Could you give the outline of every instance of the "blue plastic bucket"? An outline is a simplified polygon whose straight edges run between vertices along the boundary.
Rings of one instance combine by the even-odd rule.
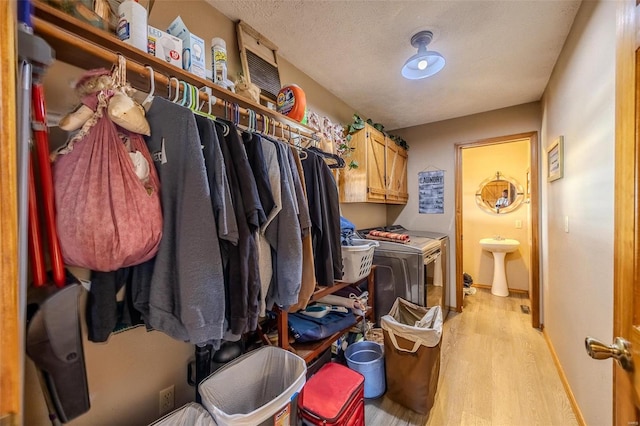
[[[350,345],[345,352],[347,363],[349,368],[360,373],[365,377],[364,390],[364,398],[376,398],[384,394],[386,386],[385,376],[383,347],[379,343],[368,341],[362,341]]]

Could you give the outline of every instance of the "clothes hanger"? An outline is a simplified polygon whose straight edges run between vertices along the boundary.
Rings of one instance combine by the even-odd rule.
[[[232,104],[233,108],[233,121],[235,125],[239,125],[240,123],[240,117],[239,106],[236,102]]]
[[[178,101],[179,93],[180,81],[175,77],[170,77],[169,86],[169,90],[171,86],[171,81],[174,80],[175,80],[176,84],[176,90],[175,97],[172,99],[170,100],[174,103],[177,103]],[[170,89],[169,91],[170,94]]]
[[[171,82],[173,81],[171,80],[175,78],[173,77],[169,77],[169,80],[167,86],[167,97],[165,97],[169,100],[171,100],[172,96],[171,97],[172,86]]]
[[[145,68],[149,69],[150,77],[150,90],[148,96],[143,100],[142,105],[145,109],[146,111],[154,99],[155,87],[155,82],[154,69],[150,66],[146,65]]]
[[[223,127],[223,135],[226,136],[229,134],[230,129],[228,125],[222,121],[212,114],[212,104],[215,104],[217,102],[217,98],[207,91],[204,92],[207,94],[208,112],[206,113],[200,110],[204,103],[198,107],[199,95],[199,91],[194,85],[190,85],[192,92],[191,94],[194,99],[194,107],[192,110],[194,113],[208,118],[214,121],[219,124]]]
[[[315,153],[326,159],[330,159],[336,161],[336,163],[328,164],[328,167],[332,169],[339,168],[343,168],[347,165],[344,159],[336,154],[329,153],[322,150],[316,147],[308,147],[306,149]]]
[[[300,133],[300,129],[296,127],[296,132],[298,135],[298,141],[295,146],[299,154],[300,159],[303,160],[307,158],[308,156],[307,152],[306,152],[300,144],[300,137],[302,136]]]
[[[257,125],[258,121],[257,118],[257,114],[254,110],[248,109],[249,113],[250,113],[249,120],[252,133],[257,133],[258,131]]]
[[[216,119],[212,112],[212,106],[216,104],[217,104],[217,98],[213,95],[210,87],[206,86],[203,87],[198,90],[208,95],[207,96],[208,110],[207,114],[215,119]],[[205,101],[203,101],[198,109],[201,111],[205,103]]]
[[[186,87],[188,94],[188,100],[187,107],[194,113],[198,113],[197,108],[198,104],[196,99],[194,99],[194,95],[193,91],[194,87],[189,83],[187,83],[187,87]]]
[[[183,81],[179,81],[181,82],[179,83],[183,85],[183,95],[182,99],[180,103],[181,106],[186,106],[187,96],[187,83]]]

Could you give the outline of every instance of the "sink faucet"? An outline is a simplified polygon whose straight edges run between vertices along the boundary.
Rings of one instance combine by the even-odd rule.
[[[496,240],[501,241],[499,240],[504,240],[504,238],[499,235],[497,235],[493,238]]]

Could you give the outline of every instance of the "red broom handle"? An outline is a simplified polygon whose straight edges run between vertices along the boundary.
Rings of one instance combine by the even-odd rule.
[[[57,231],[55,215],[55,206],[53,182],[51,168],[48,135],[48,130],[46,126],[46,115],[43,84],[39,83],[34,83],[32,87],[32,103],[35,125],[34,133],[35,145],[40,173],[43,199],[45,226],[47,233],[54,283],[59,287],[63,287],[65,283],[65,274],[63,261]]]
[[[29,157],[28,188],[28,246],[31,263],[32,275],[32,282],[35,287],[42,287],[46,282],[45,262],[43,254],[45,249],[41,244],[41,233],[37,209],[36,190],[33,166],[33,156],[31,153]]]

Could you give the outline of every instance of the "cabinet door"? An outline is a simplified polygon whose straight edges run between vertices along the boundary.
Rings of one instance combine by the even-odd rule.
[[[353,151],[346,162],[355,161],[359,167],[351,169],[347,167],[339,170],[339,199],[341,203],[351,203],[368,202],[367,169],[368,171],[367,160],[368,142],[365,136],[366,130],[363,129],[353,135],[351,143]]]
[[[368,184],[367,193],[367,201],[385,203],[386,193],[386,164],[385,160],[386,142],[384,134],[367,126],[367,180]]]
[[[387,202],[394,204],[405,204],[408,200],[407,177],[407,152],[404,148],[400,147],[389,139],[386,151],[386,157],[387,165],[386,169],[387,183]]]

